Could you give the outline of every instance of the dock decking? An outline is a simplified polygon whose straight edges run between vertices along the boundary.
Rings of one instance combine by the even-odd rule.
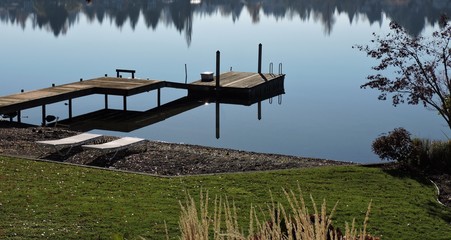
[[[220,75],[220,83],[216,85],[216,76],[212,82],[195,81],[189,85],[188,94],[189,96],[193,96],[207,98],[220,98],[222,103],[239,103],[246,99],[250,102],[255,102],[259,99],[263,99],[272,96],[282,94],[284,93],[284,74],[261,73],[247,72],[228,72]]]
[[[127,109],[126,97],[154,90],[158,90],[158,106],[160,106],[160,89],[165,87],[174,88],[179,88],[188,90],[188,97],[197,98],[223,98],[231,100],[225,102],[231,102],[248,98],[263,98],[267,95],[282,94],[284,91],[284,74],[255,73],[247,72],[227,72],[219,75],[219,83],[216,82],[217,77],[208,82],[200,80],[190,83],[178,83],[169,81],[114,77],[103,77],[87,80],[36,90],[0,97],[0,115],[16,117],[19,123],[21,110],[42,106],[42,113],[43,123],[45,123],[45,105],[63,101],[69,101],[69,119],[72,118],[72,99],[97,94],[105,94],[105,109],[108,109],[108,95],[114,95],[123,96],[124,100],[124,110]]]
[[[66,84],[42,89],[24,92],[2,97],[0,97],[0,114],[7,114],[30,108],[36,107],[90,95],[97,94],[105,94],[114,95],[129,96],[163,87],[165,82],[156,80],[129,79],[123,78],[101,77],[99,78]]]

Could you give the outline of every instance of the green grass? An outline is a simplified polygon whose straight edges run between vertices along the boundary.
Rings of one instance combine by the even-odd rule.
[[[172,240],[179,236],[178,223],[180,212],[179,200],[185,200],[187,191],[197,200],[201,190],[208,191],[211,198],[217,195],[225,196],[234,201],[243,227],[247,227],[250,205],[265,208],[270,201],[270,190],[276,201],[286,201],[282,188],[296,191],[299,184],[307,200],[311,194],[319,205],[326,198],[330,210],[337,201],[339,202],[334,218],[334,226],[344,229],[344,221],[351,222],[354,217],[358,223],[362,223],[369,203],[372,199],[372,207],[368,229],[369,233],[380,236],[384,239],[451,239],[451,211],[435,202],[435,188],[426,181],[394,172],[387,173],[377,168],[369,168],[353,166],[314,168],[309,169],[203,176],[164,178],[71,166],[59,164],[0,157],[0,239],[110,239],[113,233],[123,234],[128,240],[140,236],[150,239],[165,239],[165,220]]]

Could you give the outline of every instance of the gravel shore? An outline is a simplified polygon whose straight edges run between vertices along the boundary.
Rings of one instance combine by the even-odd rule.
[[[234,150],[199,146],[195,145],[168,143],[148,140],[144,143],[120,152],[112,160],[93,150],[84,150],[79,147],[72,149],[68,155],[63,157],[53,152],[51,148],[40,148],[34,141],[59,139],[77,134],[77,132],[63,129],[43,127],[4,127],[0,126],[0,154],[6,155],[21,156],[29,158],[39,158],[56,161],[87,165],[160,175],[172,176],[183,175],[211,174],[216,173],[255,171],[337,165],[348,165],[353,163],[319,159],[289,156],[274,154],[266,154]],[[101,143],[117,139],[117,137],[103,136],[94,143]]]

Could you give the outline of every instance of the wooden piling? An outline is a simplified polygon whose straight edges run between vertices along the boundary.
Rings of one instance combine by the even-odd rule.
[[[108,94],[105,94],[104,98],[105,108],[106,109],[108,109]]]
[[[259,75],[261,73],[262,57],[262,45],[260,42],[258,52],[258,71]]]
[[[219,49],[216,53],[216,88],[218,89],[220,86],[220,53]]]
[[[42,105],[42,124],[40,125],[45,126],[46,124],[46,119],[45,121],[46,115],[46,105]]]
[[[69,119],[72,119],[72,98],[69,98],[68,101],[68,115]]]

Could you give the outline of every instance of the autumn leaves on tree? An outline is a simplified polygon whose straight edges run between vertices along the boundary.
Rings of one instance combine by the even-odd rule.
[[[361,88],[372,88],[380,91],[379,100],[386,100],[389,94],[390,95],[394,106],[403,103],[415,105],[422,104],[437,111],[440,116],[444,118],[451,130],[451,82],[448,71],[451,67],[451,50],[450,46],[451,28],[448,18],[442,15],[440,23],[440,29],[434,32],[431,37],[417,36],[417,37],[409,35],[408,32],[395,22],[390,23],[390,33],[384,36],[373,33],[374,37],[372,41],[372,46],[366,45],[358,45],[354,47],[359,50],[367,53],[368,56],[377,60],[378,64],[372,68],[378,73],[367,76],[369,81],[361,86]],[[391,70],[394,74],[386,75]]]

